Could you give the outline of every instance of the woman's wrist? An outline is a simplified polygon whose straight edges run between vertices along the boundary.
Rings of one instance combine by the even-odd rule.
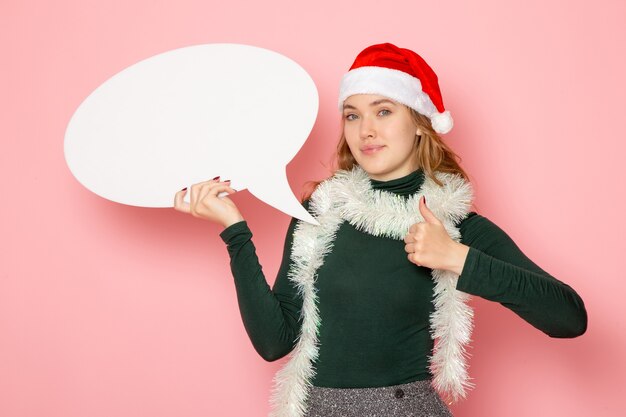
[[[230,219],[223,223],[223,225],[225,229],[232,225],[241,221],[246,220],[240,215],[231,219]]]
[[[451,271],[454,272],[458,275],[461,275],[469,252],[470,247],[459,242],[454,242],[454,248],[452,251],[452,263],[450,268],[447,268]]]

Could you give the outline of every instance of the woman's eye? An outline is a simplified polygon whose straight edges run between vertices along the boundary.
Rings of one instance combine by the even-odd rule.
[[[355,118],[357,116],[356,115],[351,113],[346,115],[345,116],[346,120],[355,120]],[[386,109],[383,109],[379,111],[379,114],[383,112],[391,113],[392,112]],[[354,118],[351,116],[355,116]],[[382,114],[385,115],[387,114]]]

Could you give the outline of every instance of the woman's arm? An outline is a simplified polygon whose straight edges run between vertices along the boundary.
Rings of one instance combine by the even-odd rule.
[[[549,336],[559,338],[573,338],[585,333],[587,326],[587,313],[583,301],[573,288],[553,277],[530,260],[504,231],[484,216],[471,212],[459,225],[462,236],[461,242],[470,248],[456,287],[458,290],[500,303],[514,312],[526,321]]]
[[[274,290],[270,289],[258,260],[252,239],[252,234],[245,220],[233,224],[221,231],[220,236],[227,245],[232,273],[234,278],[240,311],[245,328],[256,351],[267,361],[274,361],[287,355],[294,347],[301,326],[300,313],[303,301],[287,276],[290,265],[290,256],[294,230],[297,219],[292,218],[288,228],[283,250],[282,262],[274,286]]]

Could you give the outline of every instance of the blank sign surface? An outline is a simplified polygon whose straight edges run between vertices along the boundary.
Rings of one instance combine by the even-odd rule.
[[[231,179],[231,186],[238,190],[247,189],[260,200],[290,215],[317,224],[291,192],[286,176],[286,166],[307,139],[316,120],[319,101],[316,86],[307,72],[294,61],[273,51],[249,45],[223,43],[190,46],[162,53],[136,63],[114,75],[88,95],[74,113],[66,129],[64,148],[66,161],[72,173],[83,186],[104,198],[123,204],[146,207],[172,207],[174,194],[183,187],[219,176],[223,179]]]

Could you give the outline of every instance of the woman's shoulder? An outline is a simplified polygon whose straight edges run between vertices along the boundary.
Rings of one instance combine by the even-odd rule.
[[[460,230],[461,232],[466,231],[478,232],[479,231],[485,231],[490,229],[499,228],[498,226],[487,217],[475,211],[470,211],[463,219],[459,221],[456,225]]]
[[[455,227],[457,227],[463,234],[463,231],[474,224],[478,217],[483,217],[475,211],[470,211],[466,216],[457,222],[455,223]]]
[[[305,199],[301,201],[301,205],[306,209],[309,214],[313,215],[313,212],[311,206],[310,208],[311,198],[310,196],[305,198]],[[299,220],[298,218],[292,216],[290,222],[289,227],[290,231],[294,229],[296,224]]]
[[[480,215],[475,211],[470,211],[465,217],[456,224],[457,226],[457,227],[476,217],[476,216],[483,217]]]
[[[470,245],[475,244],[482,247],[486,246],[489,247],[512,243],[513,241],[506,231],[489,218],[474,211],[470,211],[464,219],[456,224],[461,234],[463,243]]]
[[[311,196],[305,198],[301,203],[304,208],[310,213],[311,213],[311,206],[310,208],[311,200]]]

